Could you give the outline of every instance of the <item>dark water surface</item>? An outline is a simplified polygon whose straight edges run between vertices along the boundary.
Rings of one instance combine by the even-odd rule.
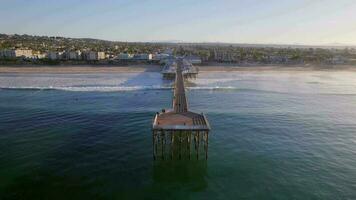
[[[146,90],[111,92],[81,92],[50,90],[0,90],[0,199],[249,199],[356,199],[356,94],[316,93],[293,93],[293,86],[283,86],[292,92],[283,92],[252,89],[193,89],[188,92],[190,105],[193,110],[204,111],[207,115],[213,129],[209,138],[209,161],[163,161],[153,162],[152,157],[151,124],[154,113],[165,107],[170,107],[171,97],[171,90]]]

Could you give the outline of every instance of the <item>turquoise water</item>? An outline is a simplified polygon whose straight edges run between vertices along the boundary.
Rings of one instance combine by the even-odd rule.
[[[209,161],[153,161],[152,156],[151,124],[154,113],[165,107],[170,107],[171,92],[167,87],[167,82],[161,80],[159,74],[152,73],[119,75],[64,75],[59,79],[54,80],[46,75],[0,75],[0,136],[0,199],[356,199],[356,91],[356,72],[256,72],[222,73],[202,73],[198,79],[189,84],[188,98],[191,109],[206,113],[213,129],[209,138]]]

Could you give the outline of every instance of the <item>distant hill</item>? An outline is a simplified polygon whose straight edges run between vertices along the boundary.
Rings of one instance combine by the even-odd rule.
[[[235,47],[240,47],[263,48],[267,47],[282,48],[329,48],[327,49],[333,48],[337,49],[350,48],[356,48],[356,45],[349,45],[337,43],[333,43],[325,45],[315,45],[293,44],[259,44],[237,43],[210,42],[201,42],[197,43],[193,42],[186,42],[179,40],[165,40],[161,41],[139,42],[135,42],[113,41],[98,39],[88,38],[72,38],[57,36],[39,36],[31,35],[23,34],[25,35],[11,34],[0,34],[0,47],[4,47],[4,42],[8,46],[25,45],[30,43],[36,46],[36,43],[46,43],[41,45],[43,46],[48,45],[47,48],[57,48],[64,44],[66,45],[78,45],[82,48],[85,48],[85,44],[88,45],[88,48],[93,48],[93,45],[101,45],[108,46],[112,46],[125,44],[130,45],[155,45],[155,44],[172,46],[185,46],[196,45],[207,46],[226,47],[230,46]]]

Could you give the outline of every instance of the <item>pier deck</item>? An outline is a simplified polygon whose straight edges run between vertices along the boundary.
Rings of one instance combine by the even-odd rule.
[[[179,61],[178,62],[180,62],[179,66],[180,66],[182,73],[184,78],[195,78],[198,74],[199,71],[197,67],[193,66],[191,63],[184,59]],[[177,61],[177,60],[172,60],[165,65],[162,71],[163,77],[167,79],[173,79],[175,78],[178,64]]]
[[[208,135],[210,128],[209,122],[203,113],[200,114],[192,112],[188,110],[188,102],[185,93],[184,79],[182,66],[184,65],[183,60],[177,60],[174,90],[172,105],[173,109],[167,110],[162,110],[162,112],[157,113],[154,119],[152,128],[153,132],[154,160],[156,159],[158,148],[161,148],[161,157],[164,159],[166,153],[165,148],[168,144],[170,148],[172,159],[173,157],[174,146],[179,146],[179,158],[181,158],[181,152],[180,148],[182,145],[186,146],[189,151],[189,159],[191,154],[191,147],[194,142],[195,151],[198,160],[200,152],[199,149],[200,143],[204,143],[204,150],[206,159],[207,159],[208,141]],[[176,145],[174,142],[174,138],[179,141]]]

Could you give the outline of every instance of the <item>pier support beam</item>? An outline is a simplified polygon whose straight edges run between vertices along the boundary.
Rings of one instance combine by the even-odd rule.
[[[181,155],[182,147],[181,149],[182,143],[182,131],[179,131],[179,159],[181,159]]]
[[[208,137],[209,133],[210,132],[206,131],[204,133],[204,145],[205,157],[206,161],[208,157]]]
[[[176,155],[178,160],[184,159],[190,159],[194,150],[197,161],[201,155],[205,155],[204,156],[207,161],[208,157],[209,135],[209,131],[201,130],[156,130],[152,130],[152,136],[153,158],[155,160],[159,158],[162,160],[169,159],[173,160],[175,156],[174,154],[179,154]],[[193,151],[192,146],[195,146]]]
[[[186,134],[188,134],[187,138],[187,142],[189,155],[189,161],[191,158],[191,131],[190,131]]]
[[[154,129],[152,132],[152,141],[153,153],[153,157],[155,161],[156,159],[156,132]]]
[[[163,129],[161,132],[161,154],[162,160],[164,160],[164,156],[165,150],[164,152],[165,148],[164,149],[165,145],[165,132]]]
[[[199,149],[200,145],[200,131],[197,131],[197,148],[196,152],[197,160],[199,160],[199,151],[200,147]]]
[[[173,161],[174,147],[174,131],[171,131],[171,144],[170,142],[171,147],[170,152],[171,150],[171,158]]]

